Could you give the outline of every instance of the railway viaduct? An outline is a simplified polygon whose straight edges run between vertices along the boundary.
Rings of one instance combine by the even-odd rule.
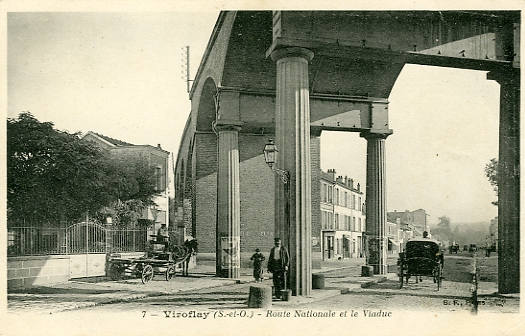
[[[519,201],[520,15],[517,11],[227,11],[220,13],[190,92],[191,110],[181,141],[175,169],[176,202],[187,229],[198,239],[200,251],[216,252],[216,274],[221,277],[239,276],[240,253],[252,253],[254,248],[270,249],[274,236],[280,236],[291,253],[290,280],[293,295],[310,295],[312,260],[321,251],[313,242],[320,231],[319,201],[320,135],[323,130],[359,133],[367,144],[366,208],[367,261],[378,275],[386,272],[386,247],[385,142],[393,132],[388,125],[388,98],[397,77],[406,63],[487,71],[487,80],[496,80],[500,85],[499,160],[499,293],[519,292]],[[263,150],[269,139],[274,139],[279,155],[274,170],[265,164]],[[288,174],[287,184],[274,171]]]

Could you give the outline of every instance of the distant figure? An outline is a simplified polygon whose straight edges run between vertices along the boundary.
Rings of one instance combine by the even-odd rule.
[[[261,253],[259,248],[258,248],[254,250],[256,251],[255,252],[250,259],[254,261],[254,266],[253,275],[255,279],[255,282],[262,282],[263,280],[263,262],[265,259],[264,255]]]
[[[428,233],[429,232],[425,231],[423,233],[423,238],[428,238]]]
[[[183,265],[182,275],[185,276],[189,276],[189,264],[193,256],[197,254],[197,251],[198,243],[196,238],[191,239],[193,240],[188,240],[188,239],[184,242],[185,254]]]
[[[288,270],[289,266],[289,254],[285,246],[281,246],[281,238],[274,238],[275,246],[271,250],[268,263],[268,271],[273,273],[273,282],[275,290],[275,298],[280,299],[281,297],[281,290],[286,288],[286,274]]]
[[[158,243],[167,243],[168,239],[168,231],[166,225],[167,224],[161,224],[161,226],[158,230],[156,239]]]

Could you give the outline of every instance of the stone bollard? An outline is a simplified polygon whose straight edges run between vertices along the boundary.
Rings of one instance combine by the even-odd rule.
[[[289,301],[291,300],[292,292],[290,289],[285,289],[281,290],[281,300],[284,301]]]
[[[248,303],[248,308],[264,308],[264,309],[272,307],[272,287],[266,286],[250,286],[249,296]]]
[[[478,291],[479,273],[479,269],[477,265],[477,261],[478,260],[474,259],[471,271],[469,273],[470,280],[471,282],[471,286],[470,290],[471,292],[471,296],[470,300],[472,305],[471,312],[472,314],[476,315],[478,312]]]
[[[312,288],[315,289],[324,289],[325,287],[325,275],[323,274],[312,274]]]
[[[361,276],[364,277],[368,277],[373,276],[373,266],[362,266],[361,272]]]

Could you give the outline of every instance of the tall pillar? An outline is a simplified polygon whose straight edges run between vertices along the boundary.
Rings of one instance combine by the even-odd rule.
[[[496,80],[500,85],[500,106],[499,139],[498,181],[498,292],[503,293],[520,293],[520,229],[519,225],[520,203],[520,76],[519,69],[509,69],[505,71],[488,73],[488,79]]]
[[[290,172],[289,186],[285,186],[282,182],[277,181],[275,194],[276,198],[275,211],[275,234],[281,237],[290,252],[290,261],[289,282],[293,295],[305,296],[310,295],[312,286],[311,271],[311,174],[310,141],[310,117],[308,67],[308,63],[313,57],[313,53],[309,50],[295,47],[275,50],[271,55],[277,66],[275,132],[276,138],[275,144],[280,152],[276,163],[277,168]],[[287,212],[287,196],[289,207]]]
[[[226,278],[238,278],[240,275],[240,193],[239,170],[238,135],[241,123],[239,122],[229,122],[217,121],[214,126],[218,134],[218,153],[217,194],[217,206],[216,255],[216,276]]]
[[[392,133],[383,131],[379,132],[366,131],[361,133],[361,137],[365,138],[367,142],[366,206],[367,265],[373,266],[374,274],[385,274],[388,272],[387,267],[387,260],[388,238],[386,234],[387,213],[386,208],[386,173],[385,150],[385,139]]]

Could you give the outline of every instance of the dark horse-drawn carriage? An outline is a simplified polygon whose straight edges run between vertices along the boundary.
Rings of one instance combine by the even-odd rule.
[[[150,241],[148,249],[143,255],[137,258],[123,258],[119,255],[108,257],[109,267],[109,275],[112,280],[119,280],[125,277],[140,277],[144,284],[152,280],[155,274],[162,274],[168,282],[175,276],[177,267],[182,266],[182,271],[184,275],[188,276],[188,265],[192,256],[196,254],[196,248],[197,244],[196,239],[190,241],[186,241],[183,246],[170,244],[166,241]]]
[[[407,241],[405,251],[400,253],[398,261],[399,288],[402,288],[404,281],[407,285],[410,277],[413,276],[416,278],[416,283],[420,282],[422,276],[432,277],[435,283],[437,283],[437,289],[439,290],[441,286],[444,257],[439,242],[435,240],[427,238],[413,238]]]

